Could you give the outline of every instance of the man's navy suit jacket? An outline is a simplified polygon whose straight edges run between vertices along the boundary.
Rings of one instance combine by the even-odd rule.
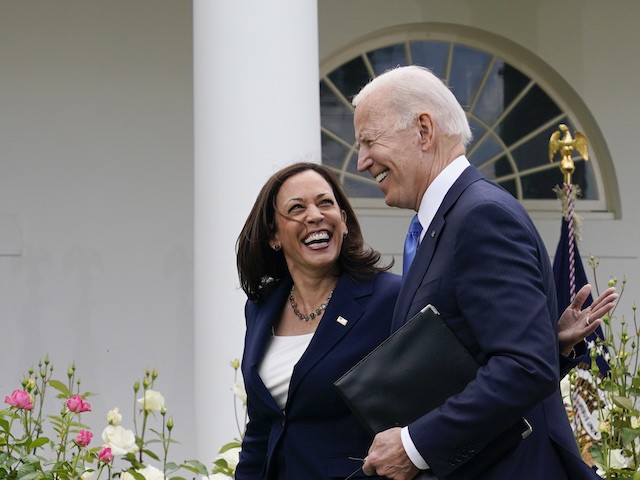
[[[511,194],[486,179],[471,165],[462,174],[453,185],[426,231],[413,262],[404,279],[394,312],[393,329],[399,327],[427,304],[434,304],[449,327],[481,364],[476,377],[462,392],[449,398],[443,406],[428,413],[409,425],[409,432],[416,447],[439,480],[450,478],[463,471],[465,463],[485,448],[505,429],[524,416],[533,425],[533,433],[480,476],[490,480],[589,479],[598,477],[580,458],[559,391],[559,364],[556,294],[549,256],[534,225],[526,212]]]

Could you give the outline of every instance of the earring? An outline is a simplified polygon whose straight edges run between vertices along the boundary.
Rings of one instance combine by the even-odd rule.
[[[277,252],[278,251],[280,251],[281,247],[281,245],[279,244],[275,244],[271,247]]]

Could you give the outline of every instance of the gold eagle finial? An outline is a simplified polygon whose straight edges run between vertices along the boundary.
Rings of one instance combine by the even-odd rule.
[[[575,139],[570,133],[568,127],[564,124],[560,124],[559,129],[551,135],[549,143],[549,160],[553,163],[556,152],[560,151],[562,156],[560,163],[560,168],[564,175],[564,183],[571,184],[571,177],[575,170],[575,165],[571,155],[574,149],[586,160],[588,160],[588,156],[587,137],[578,131],[575,131]]]

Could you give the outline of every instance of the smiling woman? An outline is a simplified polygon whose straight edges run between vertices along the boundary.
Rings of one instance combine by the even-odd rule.
[[[262,189],[238,239],[237,258],[240,282],[248,297],[245,311],[247,324],[242,369],[247,394],[249,419],[236,472],[236,479],[281,478],[346,478],[356,472],[353,478],[362,477],[361,464],[370,444],[370,437],[332,388],[332,383],[388,336],[391,317],[401,278],[386,271],[390,266],[379,266],[380,254],[365,246],[358,221],[339,183],[326,167],[309,163],[297,163],[275,173]]]

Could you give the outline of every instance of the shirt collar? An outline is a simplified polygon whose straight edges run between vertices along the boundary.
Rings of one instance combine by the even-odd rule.
[[[441,171],[429,186],[425,192],[422,198],[418,213],[418,217],[423,228],[421,238],[422,239],[426,233],[426,229],[430,224],[434,217],[448,191],[462,173],[470,164],[467,158],[463,154],[454,160]]]

